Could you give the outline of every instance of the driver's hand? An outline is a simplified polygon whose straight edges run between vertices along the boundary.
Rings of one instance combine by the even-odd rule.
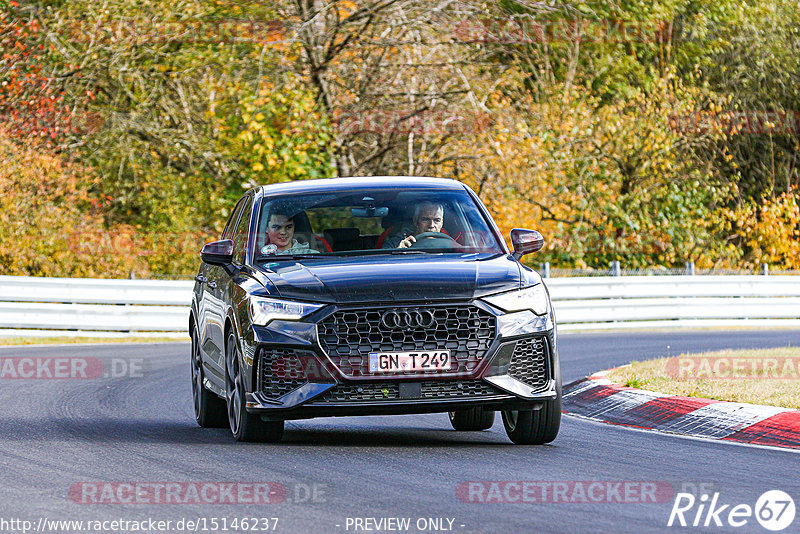
[[[399,243],[398,248],[407,248],[411,247],[412,244],[416,242],[416,238],[413,236],[408,236],[408,237],[404,239]]]

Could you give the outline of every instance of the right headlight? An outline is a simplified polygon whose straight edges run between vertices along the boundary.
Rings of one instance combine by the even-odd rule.
[[[548,307],[548,299],[546,290],[544,284],[540,283],[520,290],[516,290],[483,298],[484,301],[507,312],[512,312],[530,310],[539,315],[543,315],[547,313]]]
[[[252,321],[254,325],[264,326],[273,320],[298,320],[315,311],[323,307],[325,304],[315,304],[251,296],[249,310]]]

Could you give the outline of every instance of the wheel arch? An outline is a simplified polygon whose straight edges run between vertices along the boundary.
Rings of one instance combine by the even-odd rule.
[[[229,336],[233,332],[236,342],[239,362],[238,363],[241,370],[244,363],[242,360],[244,352],[241,345],[241,335],[232,309],[229,308],[225,319],[223,331],[224,332],[223,349],[225,356],[225,364],[227,367],[227,347]]]

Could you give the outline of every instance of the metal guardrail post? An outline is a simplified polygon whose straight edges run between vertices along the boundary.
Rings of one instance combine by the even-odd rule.
[[[769,268],[768,264],[763,264],[762,267],[762,275],[764,276],[768,276],[769,274]]]
[[[549,262],[545,262],[541,264],[541,276],[544,278],[550,278],[550,264]]]
[[[686,275],[693,276],[695,275],[695,266],[693,261],[689,261],[687,262],[686,263]]]
[[[617,277],[621,276],[621,271],[620,262],[615,260],[611,262],[611,276],[613,276]]]

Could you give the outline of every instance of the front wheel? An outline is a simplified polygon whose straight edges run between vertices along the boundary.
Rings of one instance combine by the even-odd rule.
[[[481,407],[475,407],[468,409],[460,410],[449,412],[449,417],[451,424],[455,430],[462,431],[480,431],[488,429],[493,426],[495,417],[495,411],[487,410]]]
[[[191,338],[192,343],[191,350],[191,371],[193,402],[195,419],[199,426],[207,428],[223,428],[227,426],[226,409],[225,401],[204,387],[204,374],[201,357],[198,334],[194,327]]]
[[[514,444],[537,445],[552,442],[556,437],[560,429],[561,413],[561,400],[560,395],[558,398],[545,402],[540,410],[502,410],[502,416],[504,427],[509,438]]]
[[[243,378],[239,362],[239,353],[235,335],[231,332],[227,338],[226,349],[226,394],[228,421],[233,435],[237,441],[252,442],[279,442],[282,438],[284,430],[284,421],[262,421],[258,416],[247,412],[245,406],[246,398]]]

